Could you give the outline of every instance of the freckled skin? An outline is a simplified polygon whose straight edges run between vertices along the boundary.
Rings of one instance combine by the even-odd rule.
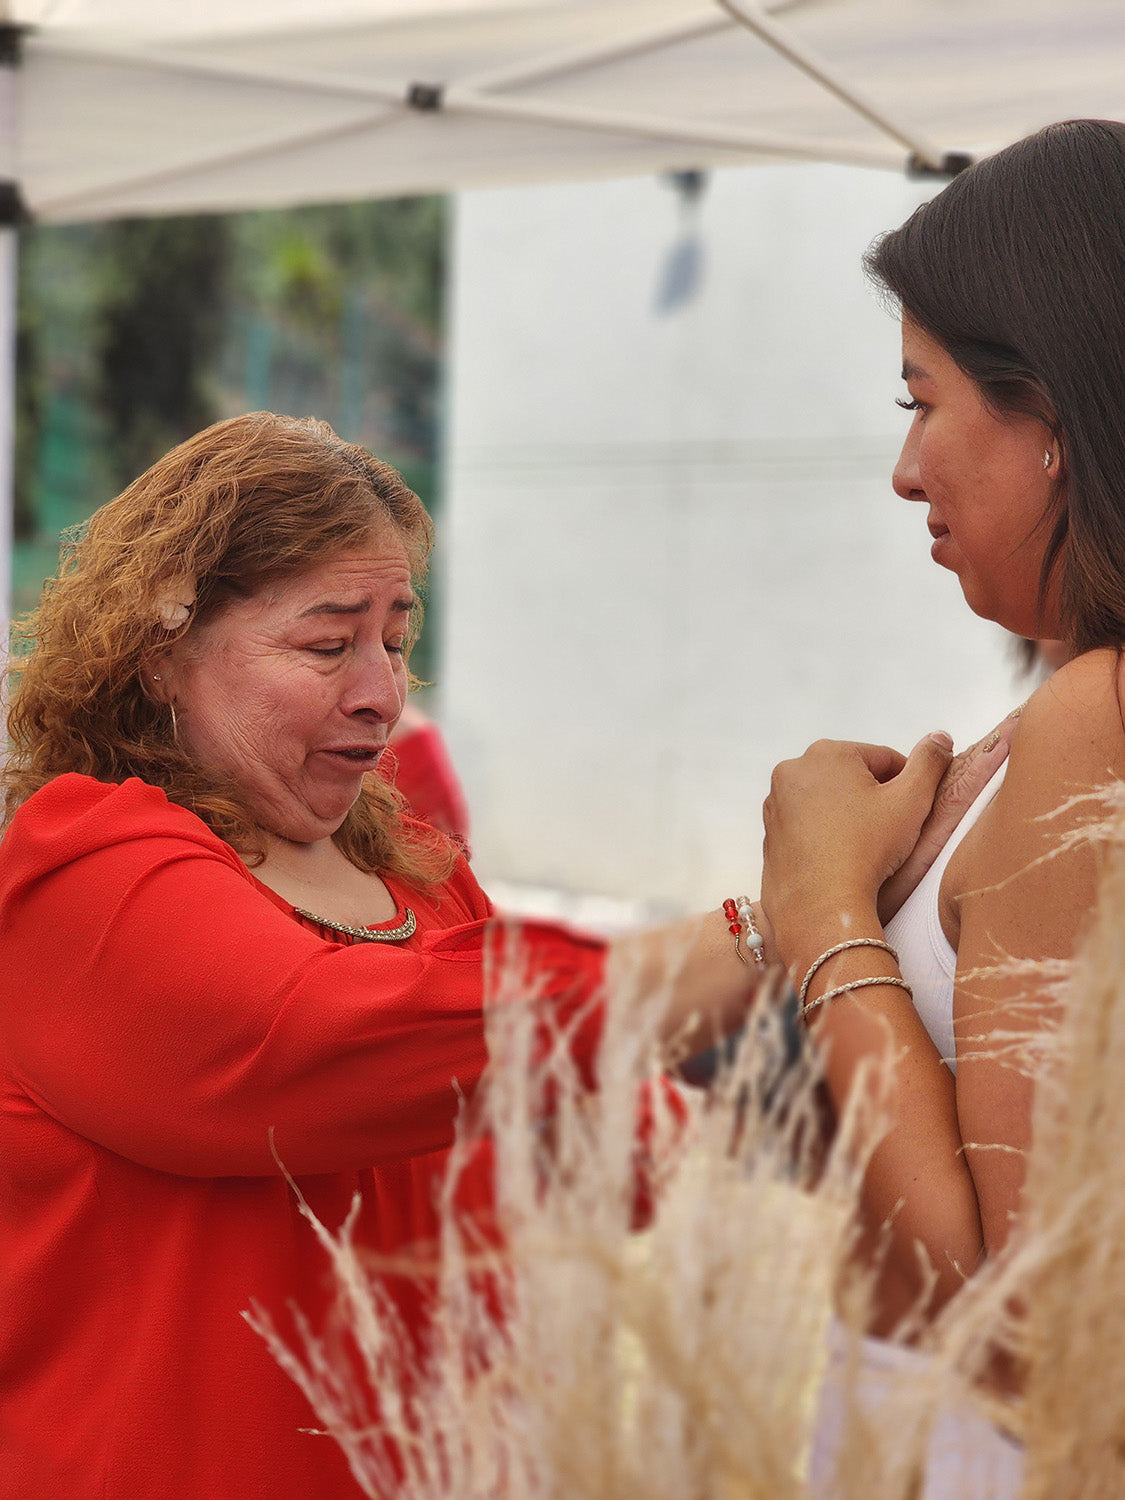
[[[331,837],[343,821],[406,701],[407,673],[402,651],[413,597],[406,555],[392,534],[362,550],[341,555],[245,601],[235,601],[204,626],[192,631],[163,658],[163,690],[176,709],[180,745],[200,764],[235,775],[261,827],[280,838],[305,846]],[[352,747],[370,752],[363,762],[349,762],[338,753]]]
[[[894,474],[894,490],[904,498],[927,503],[931,531],[935,533],[934,560],[957,574],[967,603],[974,612],[1026,637],[1053,636],[1059,631],[1052,601],[1041,620],[1037,606],[1040,570],[1051,525],[1041,523],[1052,499],[1059,456],[1050,428],[1035,418],[997,415],[983,403],[978,388],[939,344],[903,317],[903,360],[910,397],[918,404]],[[1052,453],[1052,469],[1044,468],[1044,452]]]

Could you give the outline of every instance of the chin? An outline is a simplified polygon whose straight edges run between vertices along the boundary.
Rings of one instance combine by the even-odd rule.
[[[292,786],[260,789],[256,797],[247,797],[247,802],[260,827],[271,836],[296,844],[310,844],[332,837],[343,824],[362,792],[362,781],[358,778],[352,787],[315,785],[302,788]]]
[[[965,602],[971,611],[979,617],[993,622],[1013,634],[1031,638],[1044,633],[1034,623],[1035,611],[1013,607],[990,596],[979,595],[962,581],[962,591]]]
[[[337,833],[345,821],[353,803],[341,809],[309,810],[281,812],[276,809],[265,810],[259,820],[261,827],[271,836],[289,843],[307,845],[331,838]]]

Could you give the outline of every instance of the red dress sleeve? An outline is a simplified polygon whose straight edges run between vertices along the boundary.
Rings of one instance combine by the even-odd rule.
[[[0,976],[5,1046],[13,1073],[32,1100],[68,1128],[142,1165],[193,1177],[276,1174],[279,1159],[294,1176],[358,1169],[435,1150],[450,1144],[460,1096],[472,1091],[486,1062],[483,1005],[487,916],[472,916],[474,882],[464,869],[447,895],[449,925],[416,936],[408,945],[336,945],[305,929],[263,895],[235,854],[192,815],[139,781],[112,787],[69,775],[43,789],[13,820],[0,857]],[[564,1012],[588,1007],[602,980],[604,953],[600,942],[543,930],[543,952],[553,969],[544,1001]],[[596,1047],[596,1029],[585,1028],[580,1045]]]

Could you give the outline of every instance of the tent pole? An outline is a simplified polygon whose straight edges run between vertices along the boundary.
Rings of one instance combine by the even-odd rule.
[[[939,173],[947,170],[947,154],[907,123],[894,118],[886,111],[868,99],[850,82],[837,75],[827,64],[766,14],[764,9],[753,0],[716,0],[722,9],[855,112],[912,151],[916,164]]]
[[[521,87],[552,80],[616,61],[628,60],[671,45],[710,35],[733,25],[732,18],[716,15],[703,15],[635,32],[600,45],[589,45],[540,57],[473,75],[460,81],[458,87],[482,93]]]
[[[2,224],[0,228],[0,628],[0,665],[6,653],[12,604],[11,584],[14,507],[14,463],[16,428],[16,343],[18,264],[18,231],[14,224]]]
[[[734,17],[711,14],[676,20],[626,34],[610,42],[580,47],[505,66],[460,80],[457,87],[482,93],[525,86],[551,80],[615,61],[626,61],[677,43],[704,37],[737,24]],[[765,10],[772,13],[788,9],[802,0],[762,0]]]
[[[14,525],[14,493],[16,414],[16,353],[19,238],[17,226],[23,215],[18,183],[18,99],[21,28],[7,21],[8,7],[0,9],[0,227],[0,668],[6,663],[11,612],[12,552]]]
[[[886,168],[901,165],[901,156],[888,145],[859,146],[848,143],[838,144],[706,121],[592,108],[555,102],[539,102],[507,96],[491,96],[455,85],[439,95],[432,107],[458,113],[615,134],[689,146],[698,146],[798,160],[827,161]]]
[[[247,146],[231,148],[180,161],[166,167],[98,183],[95,187],[55,197],[42,196],[36,204],[36,216],[45,221],[106,217],[127,213],[159,213],[161,209],[112,207],[107,214],[105,207],[121,195],[160,187],[198,173],[265,160],[287,150],[339,140],[361,131],[371,130],[399,119],[402,112],[392,106],[401,103],[401,90],[396,90],[391,107],[384,103],[376,110],[344,122],[272,137],[264,141]]]

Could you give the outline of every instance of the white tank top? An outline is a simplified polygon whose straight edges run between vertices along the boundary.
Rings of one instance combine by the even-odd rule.
[[[902,976],[912,988],[915,1008],[943,1060],[956,1074],[956,1054],[953,1023],[953,995],[957,956],[942,930],[939,912],[939,887],[951,855],[997,793],[1007,768],[1004,762],[976,798],[919,885],[884,929],[887,940],[898,952]]]

